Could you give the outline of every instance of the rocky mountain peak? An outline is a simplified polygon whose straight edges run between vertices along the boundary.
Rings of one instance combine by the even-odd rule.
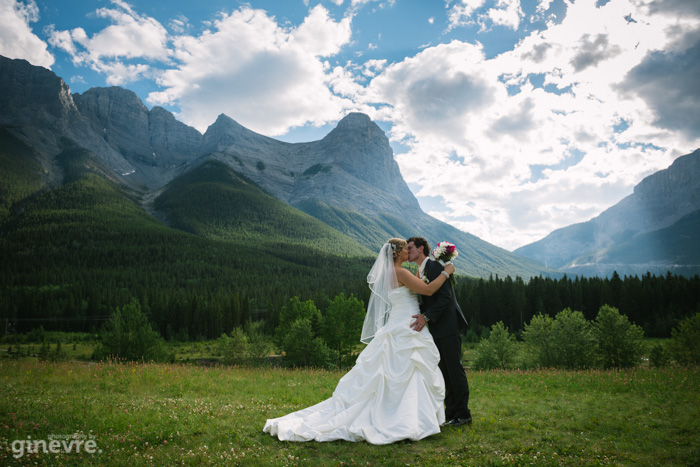
[[[349,137],[353,140],[352,144],[361,144],[365,146],[374,146],[378,143],[391,151],[388,140],[385,134],[376,123],[371,120],[370,117],[363,113],[353,112],[341,119],[337,125],[322,141],[333,144],[337,143],[340,140],[345,140]]]
[[[107,143],[143,172],[155,167],[170,168],[198,155],[202,135],[195,129],[179,121],[168,111],[160,107],[156,107],[150,112],[134,92],[118,87],[92,88],[84,93],[74,95],[74,99],[80,112],[90,123],[94,132],[103,136]]]
[[[281,142],[257,133],[241,125],[233,119],[222,113],[217,118],[215,122],[209,126],[204,135],[202,145],[202,153],[207,153],[224,150],[232,145],[236,146],[238,151],[248,150],[257,151],[262,147],[266,147],[272,145],[276,146],[286,144]]]
[[[139,148],[143,146],[143,142],[149,140],[148,129],[148,110],[135,93],[118,87],[92,88],[82,94],[75,94],[74,99],[82,115],[91,121],[95,130],[109,136],[109,140],[126,153],[127,157],[139,158],[142,154]]]
[[[376,127],[378,129],[377,125],[371,120],[369,116],[363,113],[357,112],[351,112],[342,119],[339,122],[336,128],[337,130],[342,131],[344,130],[355,131]]]
[[[71,96],[69,88],[62,79],[46,68],[34,66],[25,60],[19,59],[11,59],[0,56],[0,111],[0,124],[10,124],[15,125],[30,124],[39,122],[52,123],[59,119],[68,118],[77,114],[77,110]]]
[[[214,123],[210,125],[205,133],[207,133],[224,130],[243,131],[245,128],[233,119],[222,113],[217,117]]]
[[[649,199],[655,198],[659,196],[668,196],[674,193],[682,193],[686,194],[689,189],[696,192],[700,190],[700,148],[692,153],[680,157],[675,160],[669,168],[657,172],[643,179],[634,189],[635,195]],[[677,189],[680,187],[684,188],[681,190]]]
[[[320,145],[325,157],[324,163],[336,166],[371,186],[380,188],[395,195],[404,202],[408,211],[418,208],[418,202],[408,188],[393,157],[393,151],[385,134],[367,115],[360,113],[350,113],[339,122],[336,128],[320,141]]]

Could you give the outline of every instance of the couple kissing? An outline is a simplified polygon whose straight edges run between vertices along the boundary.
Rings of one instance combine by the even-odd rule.
[[[430,246],[423,237],[413,237],[406,240],[393,238],[384,243],[367,277],[371,292],[360,340],[367,344],[358,357],[354,367],[341,378],[331,398],[312,406],[266,422],[263,430],[284,441],[365,441],[372,444],[387,444],[406,439],[416,441],[440,432],[442,427],[469,424],[473,421],[468,407],[469,391],[467,379],[461,360],[461,333],[468,325],[457,302],[449,277],[456,269],[451,263],[444,265],[429,258]],[[407,260],[420,266],[417,275],[402,266]]]

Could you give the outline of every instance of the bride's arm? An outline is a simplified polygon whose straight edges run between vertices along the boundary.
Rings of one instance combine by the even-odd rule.
[[[434,294],[442,285],[447,279],[447,275],[441,274],[431,282],[427,284],[417,277],[412,274],[409,270],[402,268],[397,268],[397,279],[399,283],[420,294],[430,296]],[[449,264],[445,266],[445,272],[452,274],[455,270],[454,265]]]

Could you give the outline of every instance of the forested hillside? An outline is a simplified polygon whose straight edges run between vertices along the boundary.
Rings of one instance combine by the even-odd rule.
[[[39,190],[43,186],[41,165],[36,160],[34,151],[19,140],[4,128],[0,127],[0,174],[0,223],[4,222],[10,215],[10,209],[13,204]]]
[[[337,255],[362,256],[374,256],[372,251],[316,219],[280,201],[266,193],[252,181],[236,173],[220,161],[210,160],[171,182],[155,200],[154,208],[165,216],[171,226],[209,238],[234,241],[256,246],[288,244]]]
[[[281,244],[273,240],[262,245],[246,241],[208,239],[168,227],[143,211],[129,195],[97,174],[85,173],[73,181],[53,190],[40,193],[22,203],[0,228],[0,317],[7,326],[22,332],[40,324],[46,328],[85,331],[98,327],[114,308],[137,298],[164,335],[180,332],[190,338],[215,337],[241,323],[252,314],[285,304],[292,295],[320,300],[340,292],[365,295],[365,278],[372,258],[345,257],[323,252],[310,246]]]

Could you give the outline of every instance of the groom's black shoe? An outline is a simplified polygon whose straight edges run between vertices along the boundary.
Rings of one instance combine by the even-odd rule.
[[[468,415],[468,418],[459,418],[453,419],[446,423],[444,426],[452,426],[454,427],[472,423],[472,417]]]

